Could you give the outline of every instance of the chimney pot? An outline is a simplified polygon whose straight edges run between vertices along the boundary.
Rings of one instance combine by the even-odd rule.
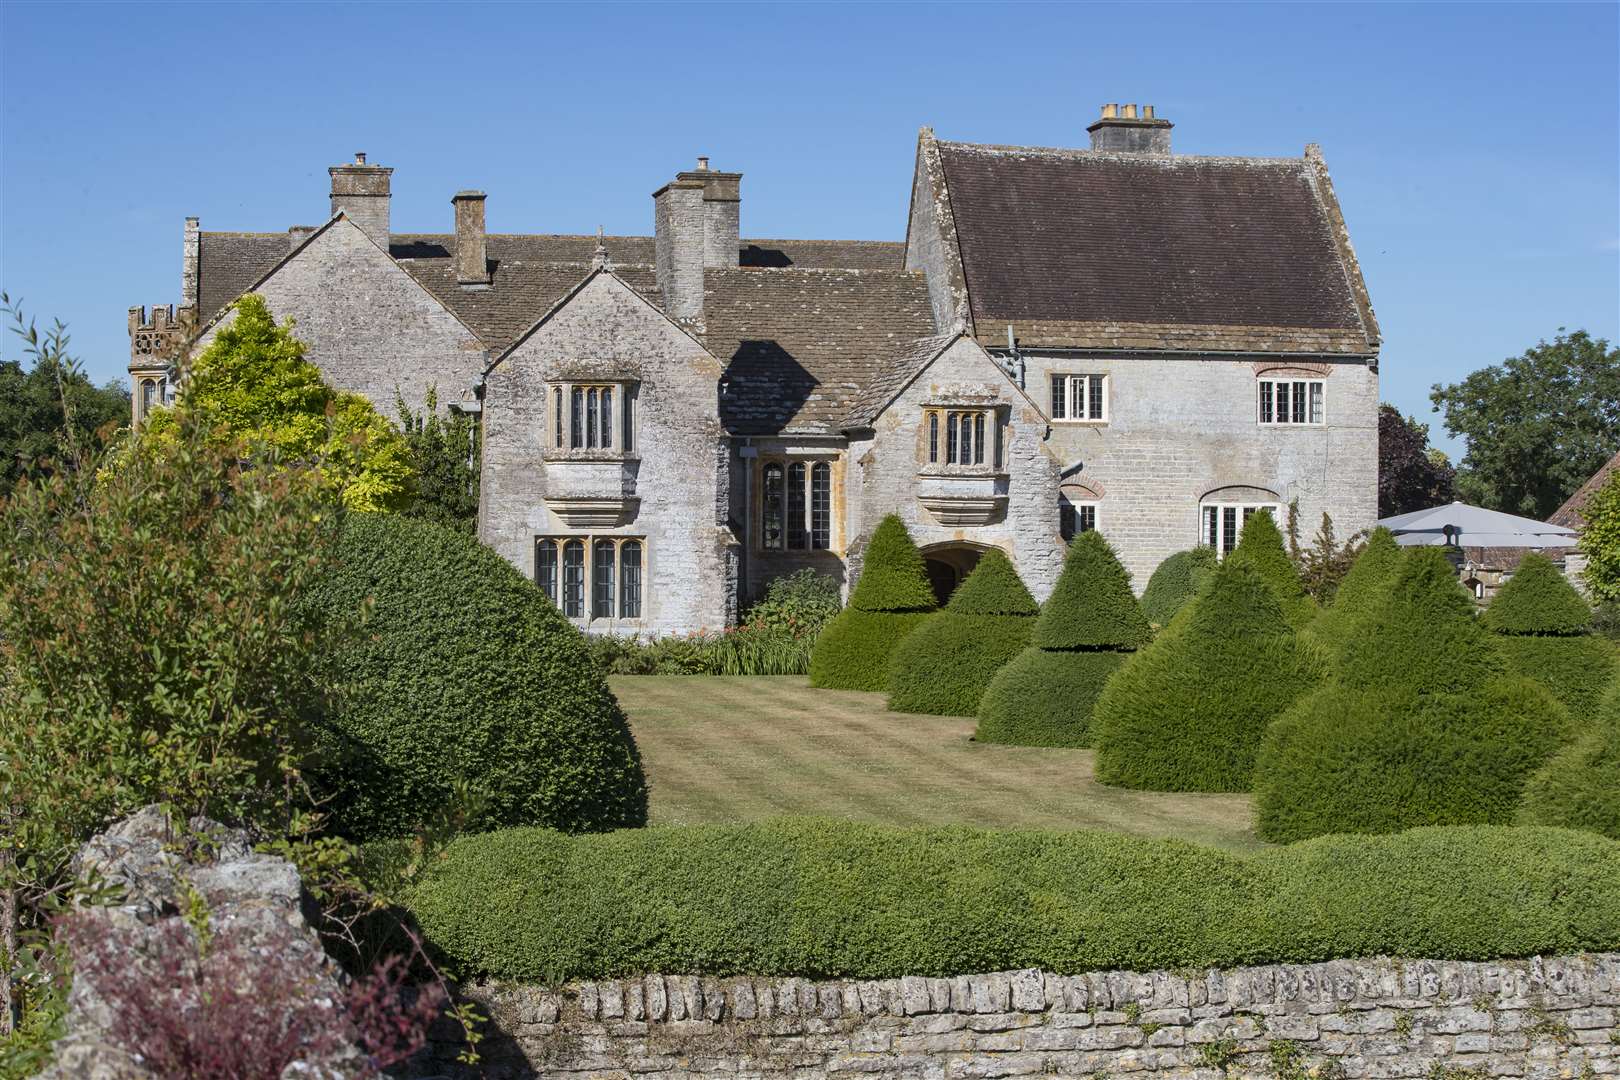
[[[697,156],[697,169],[700,171],[707,171],[709,168],[709,158],[706,156]]]
[[[1143,106],[1143,112],[1142,114],[1144,119],[1155,119],[1155,107],[1150,104]]]
[[[1103,106],[1102,117],[1087,127],[1091,140],[1091,149],[1102,151],[1169,155],[1171,151],[1170,131],[1173,126],[1169,121],[1158,117],[1153,106],[1143,106],[1139,115],[1137,103],[1125,104],[1122,109],[1115,102]]]
[[[366,156],[365,152],[356,152],[355,157],[355,164],[360,165],[366,165]]]
[[[1124,109],[1124,118],[1131,119],[1137,118],[1137,105],[1133,103],[1126,105]]]

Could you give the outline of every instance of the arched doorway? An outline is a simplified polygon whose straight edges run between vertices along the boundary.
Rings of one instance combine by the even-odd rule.
[[[977,564],[984,550],[982,546],[966,544],[946,544],[922,549],[927,575],[938,602],[943,607],[959,584]]]

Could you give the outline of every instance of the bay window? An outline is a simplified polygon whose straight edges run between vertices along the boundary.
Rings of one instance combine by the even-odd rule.
[[[592,451],[609,454],[634,452],[636,442],[636,402],[638,387],[633,383],[565,383],[551,385],[548,406],[549,435],[545,444],[554,451]]]
[[[999,468],[1001,455],[1001,431],[994,410],[986,408],[940,408],[926,410],[928,465],[936,465]]]

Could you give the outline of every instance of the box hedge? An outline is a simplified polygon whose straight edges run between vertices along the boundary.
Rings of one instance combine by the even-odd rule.
[[[961,716],[975,716],[986,687],[999,669],[1020,653],[1028,643],[1039,608],[1003,551],[991,547],[954,593],[944,610],[932,614],[896,648],[891,665],[888,708],[894,711]]]
[[[1315,619],[1318,608],[1306,591],[1302,580],[1284,545],[1283,538],[1270,511],[1252,513],[1243,524],[1238,543],[1225,560],[1251,566],[1274,592],[1289,625],[1298,631]]]
[[[1162,561],[1150,578],[1140,602],[1144,614],[1154,626],[1165,627],[1186,602],[1191,599],[1208,579],[1218,562],[1213,549],[1208,547],[1199,547],[1177,553]]]
[[[1309,641],[1321,648],[1326,656],[1336,662],[1359,621],[1377,607],[1391,590],[1404,554],[1389,529],[1379,526],[1374,530],[1335,593],[1330,605],[1323,609],[1304,631]]]
[[[1071,544],[1060,578],[1036,621],[1030,645],[996,673],[980,702],[976,741],[1047,746],[1090,746],[1092,709],[1106,682],[1130,653],[1150,639],[1153,632],[1131,590],[1129,576],[1102,535],[1094,530],[1082,534]]]
[[[1096,775],[1103,783],[1161,791],[1248,792],[1256,754],[1268,723],[1321,679],[1321,667],[1314,655],[1302,647],[1286,622],[1274,592],[1250,564],[1228,558],[1205,588],[1149,646],[1131,658],[1107,685],[1095,709]]]
[[[957,827],[903,829],[850,822],[782,819],[749,825],[653,828],[574,838],[535,828],[458,838],[427,872],[397,893],[456,974],[545,983],[651,972],[864,978],[940,976],[1028,967],[1064,972],[1241,965],[1383,955],[1478,959],[1613,949],[1620,945],[1620,844],[1590,833],[1544,828],[1437,828],[1384,837],[1327,837],[1286,848],[1238,854],[1181,842],[1092,832],[996,831]]]
[[[352,514],[345,520],[339,546],[340,566],[310,593],[310,602],[332,619],[348,619],[372,601],[363,631],[349,637],[329,658],[341,698],[323,734],[325,762],[314,779],[332,798],[331,810],[338,830],[357,838],[405,834],[452,807],[457,783],[466,782],[482,799],[470,828],[541,824],[569,831],[640,826],[646,819],[647,790],[637,749],[620,709],[579,635],[539,590],[503,559],[468,535],[430,523],[390,515]]]
[[[899,517],[891,514],[880,521],[864,554],[860,576],[847,607],[827,625],[818,638],[810,657],[809,674],[812,687],[880,691],[887,688],[892,655],[896,646],[938,606],[920,554]]]
[[[1552,561],[1538,552],[1529,552],[1524,555],[1517,569],[1502,585],[1482,616],[1483,623],[1494,632],[1507,635],[1548,635],[1571,636],[1590,633],[1593,617],[1592,609]]]
[[[1562,572],[1545,556],[1531,552],[1524,557],[1517,571],[1508,579],[1481,616],[1482,623],[1497,634],[1496,642],[1512,669],[1544,684],[1565,706],[1579,723],[1585,724],[1594,718],[1604,694],[1615,677],[1620,655],[1612,643],[1592,633],[1593,612]]]
[[[1527,784],[1517,819],[1522,824],[1551,825],[1590,830],[1620,841],[1620,684],[1606,697],[1590,731],[1552,758]]]

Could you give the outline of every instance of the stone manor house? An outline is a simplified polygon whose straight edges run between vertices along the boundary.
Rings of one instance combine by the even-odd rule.
[[[1297,158],[1207,157],[1172,153],[1171,124],[1148,107],[1105,105],[1082,150],[963,144],[919,133],[903,242],[743,238],[740,175],[698,163],[653,191],[652,236],[487,234],[483,191],[454,194],[452,233],[394,233],[390,220],[391,169],[357,159],[331,168],[330,215],[324,224],[271,233],[206,231],[185,220],[181,306],[130,309],[135,420],[164,395],[178,351],[209,342],[243,292],[262,293],[277,319],[290,318],[330,383],[366,395],[390,417],[397,391],[418,407],[428,393],[481,417],[481,538],[539,584],[574,622],[593,632],[670,633],[725,626],[771,579],[807,566],[850,583],[879,518],[897,512],[923,550],[937,591],[945,595],[991,545],[1006,550],[1038,599],[1050,592],[1073,534],[1097,528],[1116,546],[1139,591],[1162,558],[1198,543],[1229,550],[1246,515],[1296,500],[1309,530],[1329,511],[1343,536],[1375,521],[1379,331],[1321,151],[1313,143]]]

